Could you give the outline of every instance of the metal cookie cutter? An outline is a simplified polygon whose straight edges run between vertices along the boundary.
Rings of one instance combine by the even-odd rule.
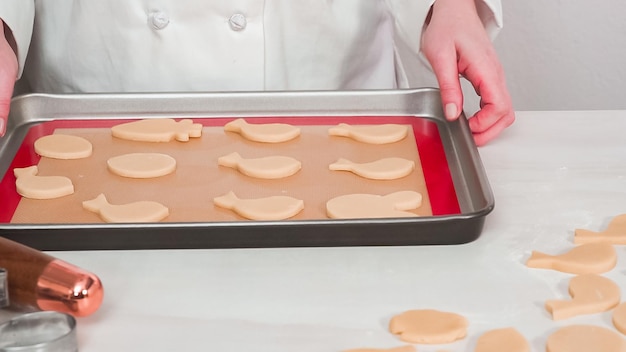
[[[0,324],[0,352],[73,352],[77,351],[76,327],[76,321],[74,317],[68,314],[51,311],[40,311],[17,316],[6,322]],[[8,307],[9,303],[7,271],[0,267],[0,308]]]
[[[0,268],[0,309],[9,306],[8,285],[7,271],[3,268]]]
[[[76,321],[74,317],[68,314],[51,311],[39,311],[20,315],[0,325],[0,352],[74,352],[78,351],[76,334]]]

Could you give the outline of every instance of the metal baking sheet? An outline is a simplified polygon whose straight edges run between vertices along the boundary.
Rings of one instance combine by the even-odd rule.
[[[378,91],[357,91],[196,93],[46,95],[40,93],[13,98],[7,134],[0,142],[0,236],[43,250],[73,250],[268,247],[458,244],[470,242],[479,237],[486,217],[494,207],[493,196],[465,116],[454,122],[447,122],[443,116],[438,89],[421,89]],[[239,117],[272,122],[284,120],[297,124],[321,124],[343,122],[350,124],[410,121],[423,165],[433,215],[405,218],[369,219],[291,219],[278,221],[224,220],[121,224],[58,222],[42,223],[12,223],[11,218],[20,198],[16,193],[12,169],[38,162],[32,146],[36,137],[50,133],[53,129],[112,125],[120,121],[164,117],[178,119],[189,118],[208,126]]]

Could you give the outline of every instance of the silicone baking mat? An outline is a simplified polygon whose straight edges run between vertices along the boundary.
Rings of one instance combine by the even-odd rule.
[[[67,123],[49,122],[32,129],[22,144],[10,169],[38,165],[39,176],[56,175],[70,177],[75,187],[74,194],[54,199],[44,200],[21,198],[15,189],[15,175],[7,171],[0,187],[1,197],[8,200],[1,205],[2,221],[13,223],[89,223],[102,222],[97,215],[82,208],[82,201],[92,199],[102,192],[112,204],[123,204],[141,200],[152,200],[168,206],[170,214],[163,222],[237,221],[246,220],[234,212],[213,205],[212,199],[233,190],[240,198],[258,198],[284,194],[305,201],[305,209],[291,219],[298,220],[317,220],[326,218],[325,203],[334,197],[354,193],[366,193],[382,195],[405,190],[416,191],[423,195],[422,205],[412,212],[420,216],[454,214],[459,212],[458,203],[437,129],[433,122],[415,123],[421,121],[411,117],[361,117],[350,122],[359,125],[372,125],[391,123],[408,125],[410,133],[402,140],[394,143],[377,145],[359,142],[345,137],[329,136],[328,129],[344,120],[340,118],[301,118],[269,118],[245,119],[250,123],[287,123],[301,127],[301,135],[293,140],[281,143],[262,143],[249,141],[236,133],[223,131],[223,124],[233,119],[194,119],[205,125],[202,136],[186,142],[175,141],[158,143],[130,141],[112,137],[109,126],[124,121],[73,121],[72,126],[61,127]],[[303,168],[296,174],[282,179],[262,180],[244,175],[233,169],[217,165],[217,158],[235,151],[248,159],[274,155],[290,156],[302,162]],[[107,170],[106,161],[113,156],[143,152],[163,153],[175,157],[178,169],[170,175],[149,179],[134,179],[118,176]],[[394,180],[370,180],[345,171],[330,171],[327,166],[340,158],[362,163],[374,161],[386,157],[401,157],[415,162],[415,170],[407,176]],[[72,160],[62,160],[40,157],[34,152],[33,142],[38,138],[51,133],[67,134],[83,137],[92,143],[95,152],[90,157]],[[421,147],[429,152],[420,155]],[[430,199],[434,201],[434,211]]]

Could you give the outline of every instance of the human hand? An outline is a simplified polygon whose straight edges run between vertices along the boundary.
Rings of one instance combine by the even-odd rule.
[[[469,119],[469,126],[477,145],[483,145],[493,139],[514,122],[515,116],[502,67],[491,42],[476,11],[474,0],[436,0],[432,8],[430,19],[423,33],[421,49],[431,64],[439,84],[445,115],[448,120],[454,120],[460,115],[463,105],[463,96],[459,76],[465,77],[472,85],[480,98],[480,110]]]
[[[0,137],[5,136],[6,128],[10,105],[14,87],[18,73],[18,63],[16,55],[10,43],[11,37],[8,29],[0,19]]]

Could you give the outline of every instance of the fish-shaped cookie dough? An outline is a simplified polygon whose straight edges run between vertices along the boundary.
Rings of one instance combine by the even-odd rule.
[[[554,320],[561,320],[580,315],[598,313],[612,309],[620,303],[621,297],[620,287],[611,280],[596,274],[585,274],[574,277],[570,280],[569,289],[571,300],[548,300],[545,304],[546,309],[550,312]]]
[[[84,201],[82,204],[84,209],[98,214],[105,222],[112,223],[132,223],[157,222],[166,218],[169,214],[169,209],[160,203],[152,201],[140,201],[118,205],[114,205],[109,203],[104,194],[100,194],[95,199]]]
[[[577,274],[586,274],[591,273],[598,274],[606,272],[615,267],[617,260],[616,251],[612,245],[605,243],[590,243],[577,246],[564,254],[556,255],[551,255],[536,251],[533,251],[526,264],[528,267],[535,268],[551,269],[563,272]]]
[[[622,214],[614,217],[610,222],[604,231],[597,232],[585,229],[575,229],[574,243],[579,244],[599,242],[604,242],[619,245],[626,245],[626,214]]]
[[[244,158],[236,152],[218,158],[218,164],[224,166],[236,169],[240,172],[246,175],[257,178],[266,179],[279,179],[293,175],[301,169],[301,162],[291,157],[283,156],[270,156],[258,158]]]
[[[71,179],[64,176],[37,176],[38,172],[38,166],[32,166],[24,168],[14,168],[14,174],[16,178],[16,188],[18,193],[24,197],[34,199],[50,199],[57,198],[72,194],[74,193],[74,187]]]
[[[396,142],[403,139],[407,136],[409,128],[408,125],[392,124],[368,125],[350,125],[345,123],[341,123],[329,129],[329,135],[347,137],[354,140],[370,144],[387,144]]]
[[[422,196],[420,193],[413,191],[399,191],[384,196],[371,194],[350,194],[336,197],[328,201],[326,205],[327,214],[330,218],[341,219],[366,218],[414,217],[419,215],[407,211],[421,206]]]
[[[287,196],[273,196],[261,198],[249,199],[240,199],[232,191],[224,195],[213,199],[215,205],[227,209],[233,210],[238,214],[248,219],[255,220],[283,220],[294,216],[304,209],[304,203],[302,200]]]
[[[228,122],[224,127],[224,131],[238,133],[248,140],[266,143],[279,143],[291,140],[299,136],[301,132],[300,128],[288,124],[278,123],[256,124],[251,124],[242,118],[241,118]]]
[[[135,141],[156,142],[169,142],[175,139],[181,142],[187,142],[190,138],[196,138],[201,136],[203,127],[202,124],[196,123],[189,119],[184,119],[177,122],[173,119],[165,118],[154,118],[134,121],[117,125],[111,128],[112,135],[118,138]]]
[[[329,170],[348,171],[365,178],[379,180],[390,180],[402,178],[410,174],[415,169],[415,161],[397,157],[390,157],[377,160],[372,162],[364,163],[356,163],[344,158],[340,158],[334,163],[329,165]]]

